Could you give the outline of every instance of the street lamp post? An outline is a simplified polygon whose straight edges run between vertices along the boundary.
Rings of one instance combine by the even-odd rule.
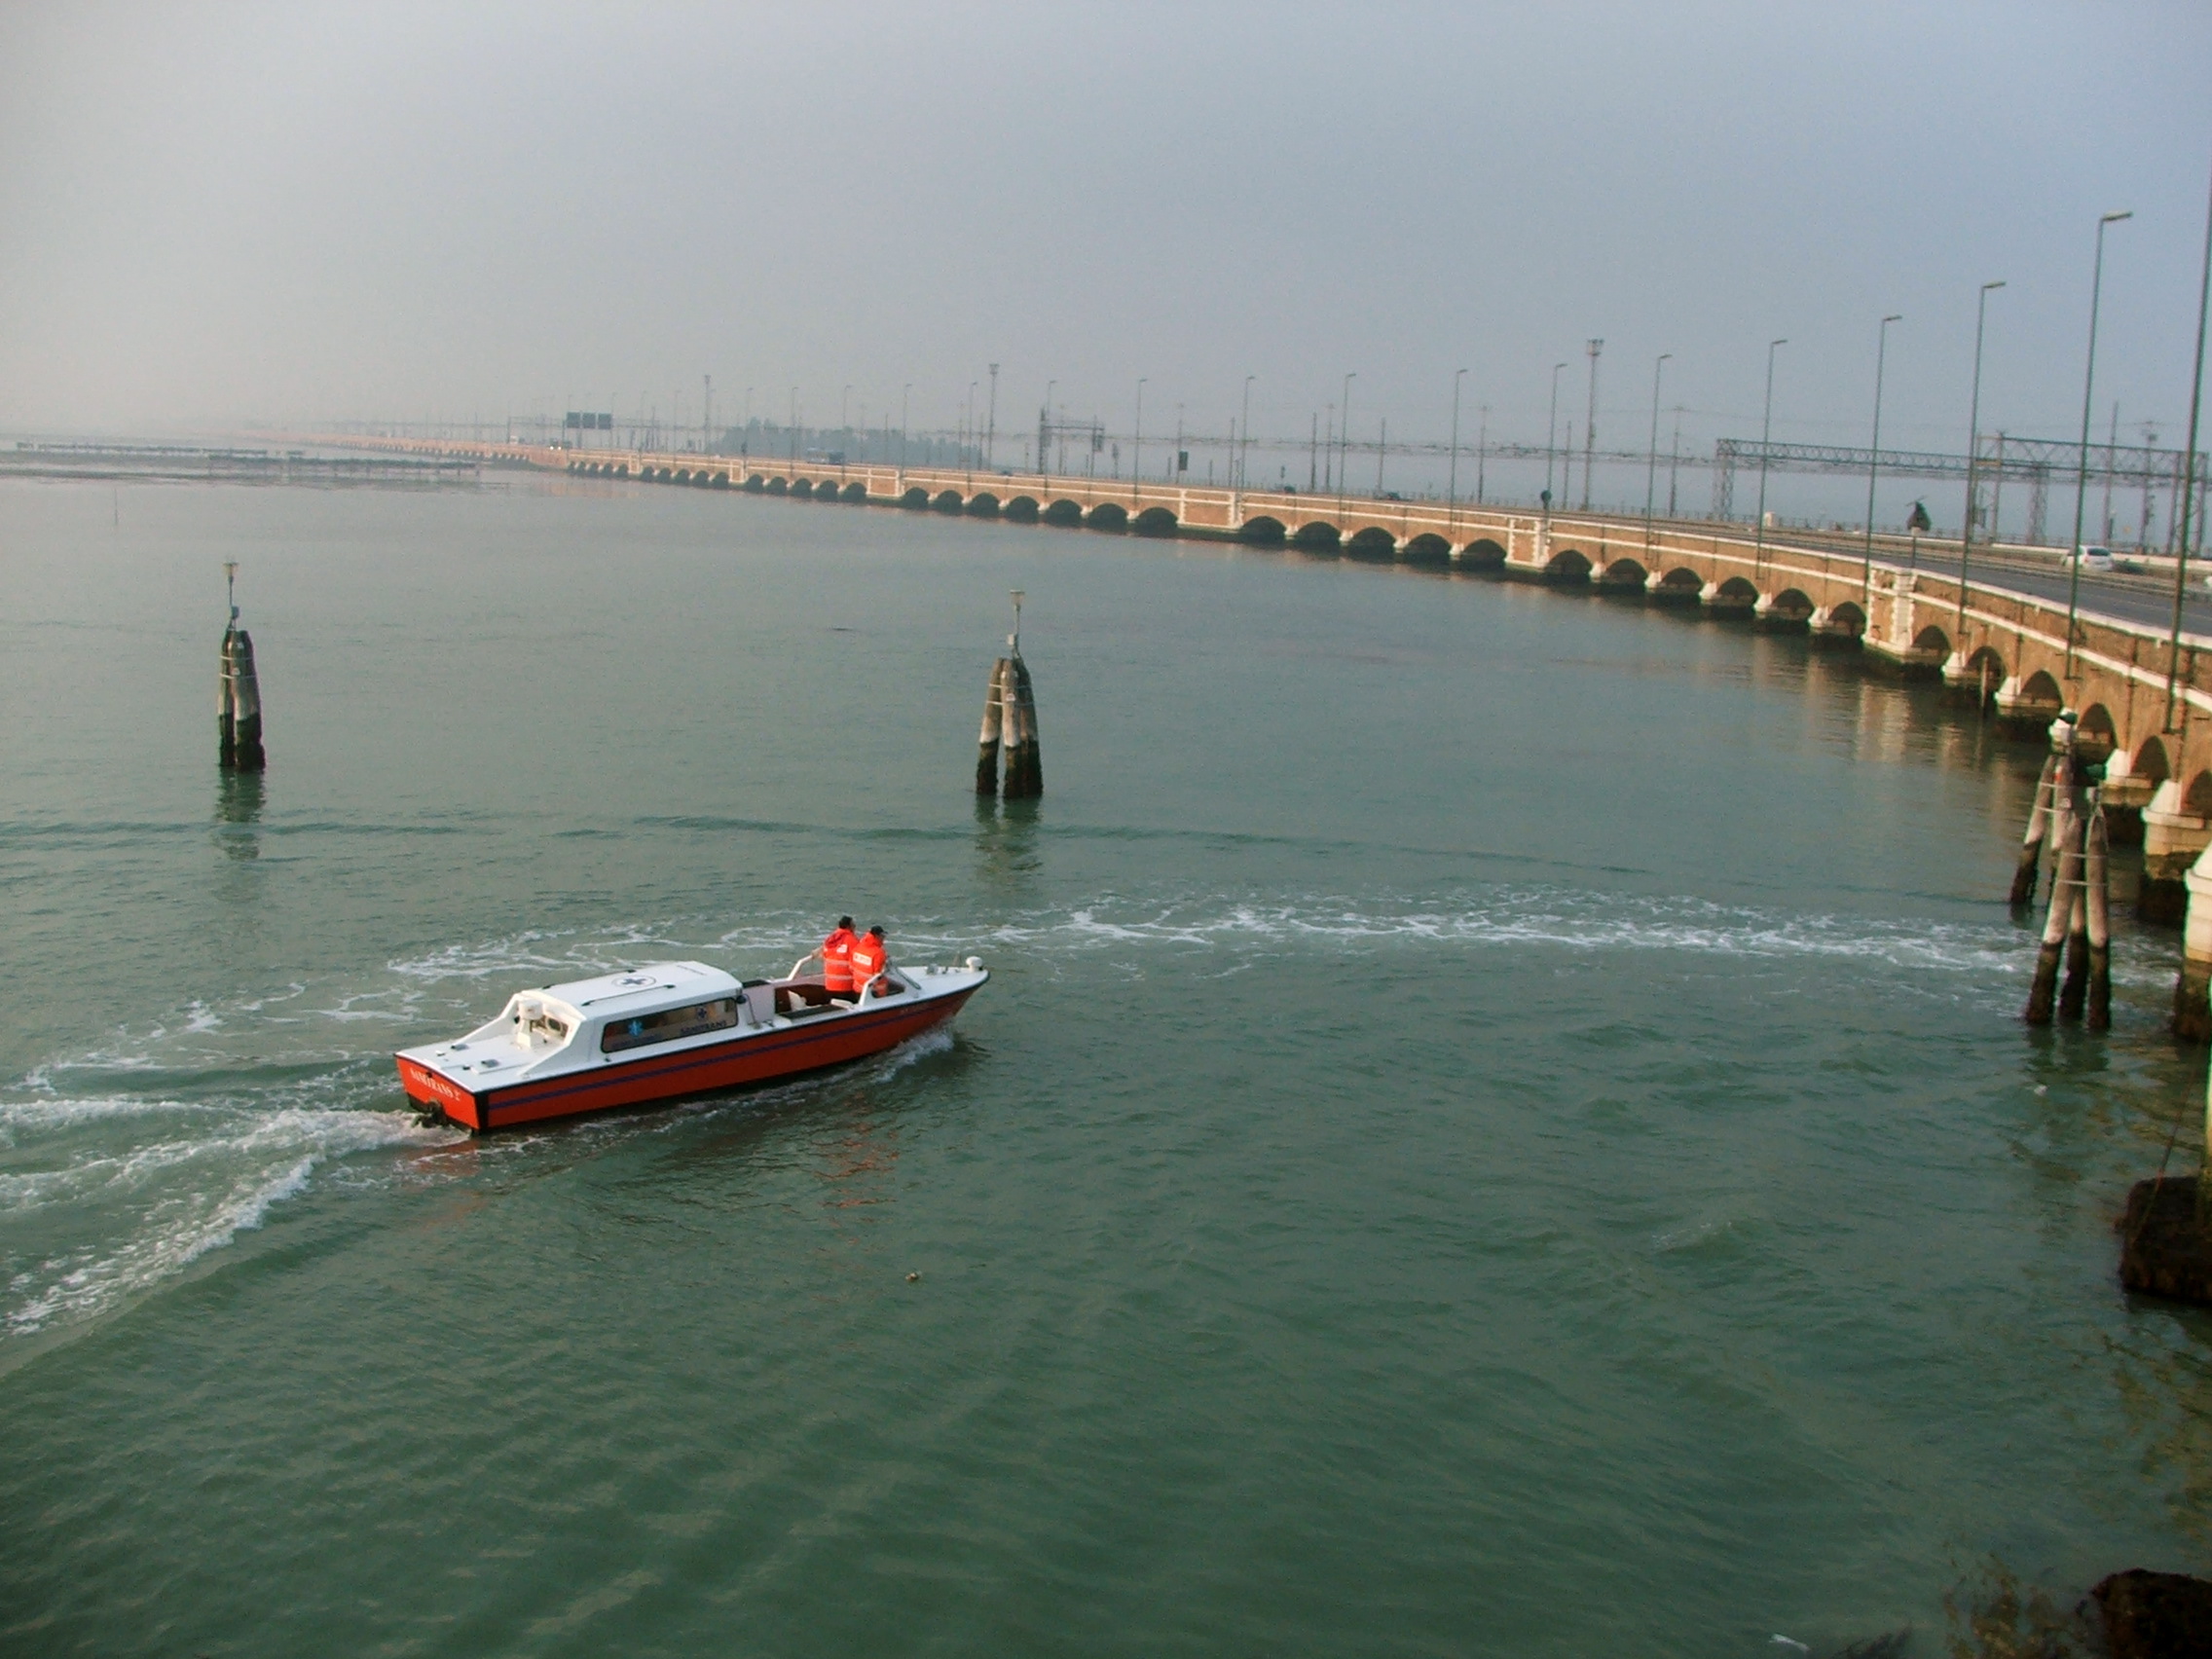
[[[797,421],[795,395],[796,389],[794,385],[790,390],[790,435],[789,440],[790,463],[795,467],[797,457]]]
[[[1051,409],[1053,392],[1056,387],[1056,379],[1049,380],[1047,394],[1044,403],[1044,416],[1040,425],[1040,453],[1037,459],[1037,470],[1041,478],[1050,472],[1050,463],[1048,456],[1052,431]]]
[[[1661,381],[1664,362],[1671,359],[1672,353],[1662,353],[1655,359],[1647,463],[1647,485],[1644,520],[1644,544],[1648,556],[1652,543],[1652,524],[1655,490],[1656,439]]]
[[[1345,517],[1347,492],[1349,409],[1349,391],[1351,383],[1356,377],[1356,372],[1347,372],[1344,377],[1343,402],[1341,407],[1340,449],[1338,478],[1340,521]]]
[[[2084,397],[2079,454],[2076,511],[2073,540],[2069,557],[2070,571],[2065,678],[2070,683],[2074,678],[2075,645],[2083,517],[2085,506],[2096,336],[2101,291],[2102,252],[2106,226],[2132,218],[2131,210],[2101,215],[2097,225],[2089,328],[2084,380]]]
[[[1864,612],[1870,605],[1870,577],[1874,529],[1875,496],[1879,457],[1879,432],[1883,381],[1886,362],[1886,331],[1889,323],[1902,319],[1901,313],[1893,313],[1882,318],[1878,331],[1877,372],[1869,462],[1869,492],[1865,533],[1861,608]]]
[[[1554,487],[1554,474],[1557,456],[1557,412],[1559,376],[1569,365],[1564,361],[1553,365],[1549,411],[1547,419],[1547,465],[1544,495],[1548,501]]]
[[[902,396],[902,409],[900,469],[903,476],[907,464],[908,406],[911,383],[903,383]]]
[[[1460,367],[1455,374],[1451,437],[1451,453],[1448,488],[1448,510],[1452,527],[1456,528],[1456,468],[1458,450],[1459,417],[1462,381],[1468,370]]]
[[[1132,439],[1132,506],[1141,498],[1141,429],[1142,392],[1148,377],[1141,377],[1136,381],[1135,401],[1135,419]]]
[[[1477,502],[1479,507],[1485,504],[1487,480],[1487,420],[1491,406],[1485,405],[1480,408],[1481,422],[1478,437],[1478,461]]]
[[[1977,300],[1977,316],[1970,412],[1970,434],[1967,460],[1965,508],[1963,518],[1955,645],[1960,652],[1965,652],[1965,624],[1971,545],[1975,510],[1975,467],[1978,436],[1978,397],[1982,364],[1986,301],[1989,293],[2006,286],[2005,280],[1982,283]]]
[[[1236,488],[1240,492],[1248,488],[1249,424],[1249,406],[1250,388],[1257,376],[1248,374],[1244,379],[1241,415],[1239,424],[1240,445],[1236,460]]]
[[[1771,414],[1776,352],[1780,346],[1789,343],[1786,337],[1770,341],[1767,365],[1757,502],[1755,513],[1754,555],[1754,586],[1763,571],[1763,535],[1766,513],[1765,504],[1769,466],[1768,452],[1771,434]]]
[[[2192,385],[2191,409],[2185,452],[2181,499],[2177,515],[2178,535],[2173,630],[2170,644],[2164,731],[2172,732],[2181,628],[2192,525],[2191,510],[2196,483],[2195,464],[2206,339],[2207,302],[2212,299],[2212,201],[2208,206],[2203,271],[2200,280],[2199,324]]]

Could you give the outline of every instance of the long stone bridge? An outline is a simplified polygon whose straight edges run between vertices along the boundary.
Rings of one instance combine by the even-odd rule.
[[[1267,492],[970,468],[914,468],[827,461],[605,451],[427,440],[327,437],[320,442],[535,466],[572,474],[988,518],[1138,535],[1197,537],[1485,571],[1608,596],[1682,606],[1752,625],[1801,630],[1911,674],[1927,674],[2024,726],[2038,727],[2071,706],[2090,753],[2109,751],[2105,803],[2144,822],[2146,902],[2162,891],[2178,915],[2181,877],[2212,836],[2212,638],[2185,633],[2174,649],[2167,632],[2080,609],[2069,638],[2065,607],[2005,586],[1954,577],[1790,539],[1787,531],[1760,537],[1740,527],[1646,522],[1640,516],[1508,510],[1328,493]]]

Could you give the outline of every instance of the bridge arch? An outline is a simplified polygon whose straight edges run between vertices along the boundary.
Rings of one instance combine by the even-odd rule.
[[[2183,798],[2182,811],[2188,815],[2202,818],[2212,817],[2212,771],[2200,770],[2192,781]]]
[[[1396,558],[1397,538],[1391,532],[1379,526],[1369,525],[1354,532],[1343,545],[1343,552],[1349,558],[1375,560],[1390,560]]]
[[[1124,534],[1128,528],[1128,515],[1125,508],[1116,502],[1107,501],[1094,504],[1086,515],[1085,522],[1089,529],[1112,534]]]
[[[811,498],[814,492],[813,480],[799,478],[789,481],[786,492],[793,498]]]
[[[745,479],[742,487],[750,493],[758,494],[763,493],[765,486],[765,479],[758,473],[749,473]]]
[[[1664,601],[1677,602],[1696,601],[1702,593],[1705,583],[1701,573],[1687,567],[1677,567],[1667,571],[1657,584],[1650,589],[1651,596]]]
[[[2038,670],[2027,678],[2020,690],[2020,700],[2039,709],[2058,710],[2064,706],[2062,690],[2056,679],[2046,670]]]
[[[957,491],[946,489],[936,496],[931,501],[931,506],[938,512],[947,514],[957,514],[962,511],[963,501]]]
[[[1312,551],[1335,551],[1341,544],[1341,534],[1336,524],[1323,520],[1315,520],[1300,526],[1290,539],[1297,547]]]
[[[1080,527],[1085,514],[1082,505],[1073,499],[1063,498],[1054,500],[1044,509],[1042,516],[1047,524],[1066,528]]]
[[[1756,604],[1759,595],[1755,586],[1748,577],[1733,575],[1718,584],[1714,598],[1721,606],[1732,608],[1748,608]]]
[[[899,506],[910,510],[921,510],[928,507],[930,499],[927,490],[922,487],[916,486],[907,489],[900,498]]]
[[[1004,515],[1009,521],[1019,524],[1033,524],[1038,522],[1041,515],[1039,502],[1031,496],[1019,495],[1010,498],[1004,505]]]
[[[2154,788],[2171,776],[2171,768],[2166,750],[2161,738],[2155,735],[2146,739],[2138,748],[2131,759],[2130,771],[2146,779]]]
[[[2101,702],[2090,705],[2081,716],[2077,728],[2081,735],[2109,750],[2118,748],[2118,736],[2115,721],[2108,707]]]
[[[1937,625],[1931,624],[1917,631],[1912,640],[1912,648],[1916,651],[1936,653],[1937,661],[1947,660],[1951,652],[1951,643],[1945,631]]]
[[[711,476],[709,481],[712,488],[727,491],[731,487],[731,479],[728,471],[716,471]]]
[[[866,483],[857,480],[848,484],[842,493],[842,499],[849,504],[865,504],[867,499],[867,491]]]
[[[1237,529],[1238,539],[1253,545],[1279,546],[1287,540],[1287,529],[1280,520],[1267,515],[1259,515],[1248,519]]]
[[[1573,548],[1564,548],[1553,554],[1544,571],[1546,579],[1557,582],[1579,582],[1589,580],[1593,566],[1586,555]]]
[[[965,509],[969,515],[980,518],[994,518],[1000,516],[1002,510],[999,498],[988,491],[978,492],[968,500]]]
[[[765,488],[766,494],[784,496],[793,493],[791,480],[781,476],[768,479]]]
[[[1467,544],[1460,553],[1461,563],[1483,569],[1498,569],[1503,567],[1507,556],[1505,547],[1493,539],[1487,537],[1478,537]]]
[[[1452,556],[1451,543],[1443,536],[1430,532],[1411,537],[1402,551],[1402,555],[1408,562],[1427,566],[1449,565]]]
[[[1165,506],[1152,506],[1144,509],[1135,516],[1129,527],[1131,534],[1153,537],[1172,537],[1178,530],[1178,521],[1174,512]]]
[[[1647,572],[1640,562],[1631,557],[1624,556],[1610,560],[1595,577],[1597,591],[1609,596],[1641,596],[1646,586]]]
[[[726,476],[719,471],[706,468],[694,469],[691,482],[695,488],[711,488],[722,483],[726,488]]]

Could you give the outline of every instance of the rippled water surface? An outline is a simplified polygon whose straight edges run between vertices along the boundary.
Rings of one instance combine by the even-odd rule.
[[[2001,903],[2037,756],[1951,707],[1783,638],[1452,574],[671,490],[581,493],[527,482],[438,494],[0,484],[0,1641],[16,1653],[1765,1653],[1826,1648],[1911,1622],[1937,1652],[1943,1591],[1990,1555],[2069,1593],[2120,1566],[2201,1566],[2212,1479],[2205,1320],[2119,1295],[2110,1224],[2128,1180],[2194,1148],[2203,1073],[2164,1039],[2174,938],[2122,936],[2111,1039],[2018,1027],[2031,947]],[[478,1142],[414,1121],[388,1052],[477,1022],[517,987],[678,955],[756,976],[787,967],[841,909],[885,924],[903,961],[983,955],[996,977],[948,1033],[812,1081]],[[1042,706],[1046,799],[995,810],[968,793],[983,682],[1015,586]],[[266,779],[219,780],[210,719],[224,558],[237,558],[270,708]]]

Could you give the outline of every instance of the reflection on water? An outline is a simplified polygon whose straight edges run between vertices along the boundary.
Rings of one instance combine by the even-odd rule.
[[[1044,869],[1038,831],[1043,803],[1037,797],[1002,801],[978,794],[975,804],[977,871],[986,888],[1006,898],[1024,899],[1035,893],[1035,879]]]
[[[251,861],[259,858],[259,827],[265,801],[264,779],[261,773],[222,772],[219,777],[212,823],[213,843],[231,860]]]

